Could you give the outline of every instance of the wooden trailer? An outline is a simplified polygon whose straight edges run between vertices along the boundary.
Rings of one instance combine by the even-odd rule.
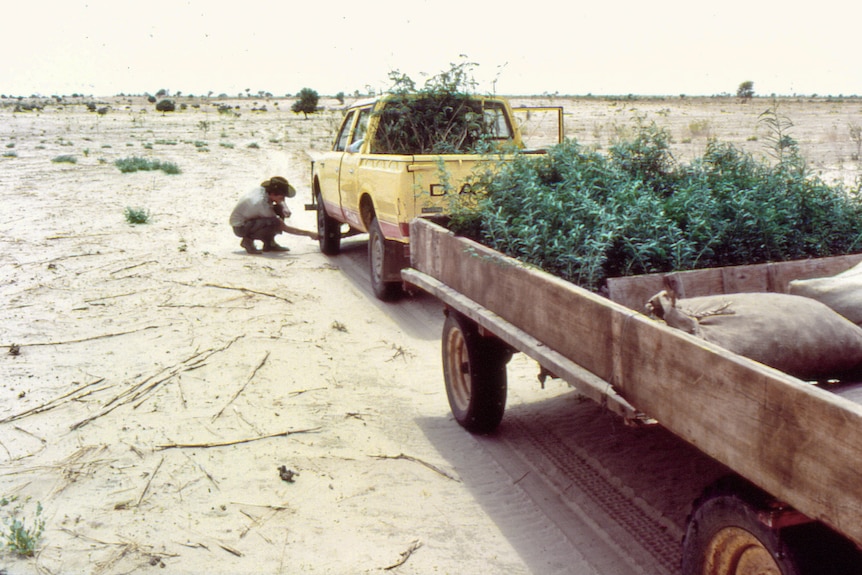
[[[862,384],[819,386],[806,382],[669,327],[640,313],[646,301],[670,281],[681,297],[752,291],[786,292],[789,280],[833,275],[862,261],[862,255],[622,278],[609,282],[610,300],[450,232],[424,219],[411,222],[411,267],[403,271],[403,280],[441,299],[448,311],[442,338],[444,379],[455,420],[472,432],[488,432],[497,426],[503,415],[506,391],[506,365],[513,352],[524,352],[551,373],[629,421],[655,421],[739,474],[712,488],[694,504],[683,547],[683,573],[717,575],[862,573],[857,555],[862,539]],[[811,527],[837,536],[836,549],[813,551],[822,541],[821,536],[785,537],[787,530]]]

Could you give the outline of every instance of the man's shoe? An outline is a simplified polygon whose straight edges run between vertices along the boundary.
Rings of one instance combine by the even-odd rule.
[[[243,238],[240,245],[245,249],[247,253],[252,254],[259,254],[262,252],[256,248],[253,239],[249,238]]]
[[[286,252],[290,251],[288,247],[282,246],[274,242],[264,245],[263,252]]]

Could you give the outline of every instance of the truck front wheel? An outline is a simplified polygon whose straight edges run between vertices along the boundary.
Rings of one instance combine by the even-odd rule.
[[[493,431],[500,423],[504,414],[507,391],[506,365],[512,353],[501,341],[494,337],[483,337],[479,332],[478,326],[470,319],[455,311],[449,311],[444,324],[442,338],[442,357],[445,385],[450,408],[457,422],[471,433],[487,433]]]
[[[384,281],[387,267],[387,245],[376,217],[372,217],[369,227],[368,255],[372,288],[376,297],[381,300],[388,301],[396,299],[401,293],[401,282]]]
[[[341,224],[336,220],[327,214],[323,203],[321,193],[317,192],[316,198],[317,204],[317,230],[319,238],[319,248],[322,253],[328,255],[337,255],[340,253],[341,231]]]

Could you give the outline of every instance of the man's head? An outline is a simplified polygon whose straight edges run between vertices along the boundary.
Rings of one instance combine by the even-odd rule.
[[[276,196],[292,198],[296,195],[296,189],[283,177],[279,176],[275,176],[261,183],[261,185],[270,196]]]

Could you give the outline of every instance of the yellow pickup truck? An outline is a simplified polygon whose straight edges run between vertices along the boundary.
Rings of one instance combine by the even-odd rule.
[[[381,98],[357,102],[347,109],[331,150],[312,159],[312,201],[305,209],[316,210],[320,250],[327,255],[338,255],[342,237],[362,233],[369,233],[368,252],[372,287],[377,298],[388,300],[398,297],[402,289],[401,269],[409,265],[409,224],[416,217],[444,216],[454,194],[470,193],[470,178],[482,164],[492,165],[501,155],[491,156],[475,151],[478,143],[487,150],[525,147],[515,113],[507,100],[502,98],[473,96],[452,102],[445,102],[426,119],[428,108],[411,110],[410,99],[385,96]],[[557,140],[562,139],[562,108],[529,108],[537,113],[552,111],[557,117]],[[441,131],[410,141],[410,132]],[[429,124],[443,117],[449,118],[441,126],[429,128]],[[452,139],[452,133],[460,130],[460,136]],[[522,115],[528,108],[516,108]]]

